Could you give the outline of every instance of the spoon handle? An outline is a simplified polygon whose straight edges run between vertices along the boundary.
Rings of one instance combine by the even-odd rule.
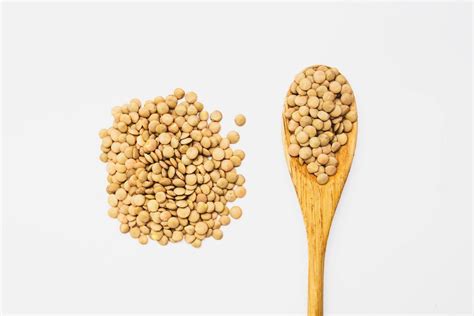
[[[326,241],[324,237],[316,231],[308,231],[307,235],[308,243],[308,257],[309,261],[308,268],[308,316],[323,316],[323,291],[324,269],[324,261],[325,257]]]

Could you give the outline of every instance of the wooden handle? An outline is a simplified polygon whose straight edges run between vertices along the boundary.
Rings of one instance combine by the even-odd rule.
[[[334,182],[329,183],[325,186],[320,186],[314,181],[306,181],[303,186],[297,192],[304,219],[307,234],[308,248],[308,316],[323,316],[323,290],[324,268],[324,262],[326,247],[333,216],[335,212],[339,198],[341,190],[337,190],[331,189]],[[297,181],[304,181],[309,178],[314,176],[300,172],[294,179]]]
[[[324,264],[326,245],[326,238],[320,233],[312,231],[308,231],[307,235],[308,243],[308,316],[323,316],[323,295],[324,273]]]

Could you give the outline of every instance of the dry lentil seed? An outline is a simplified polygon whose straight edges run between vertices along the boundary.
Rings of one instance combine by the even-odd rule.
[[[196,102],[197,98],[197,97],[196,93],[192,92],[189,92],[185,94],[185,99],[188,104],[192,104],[192,103]]]
[[[201,246],[202,242],[201,240],[196,238],[192,243],[191,245],[196,248],[202,247]]]
[[[222,119],[222,113],[219,111],[213,111],[210,115],[211,120],[215,122],[220,122]]]
[[[317,157],[318,164],[319,163],[323,165],[327,163],[329,159],[329,156],[323,153],[321,154]]]
[[[217,240],[221,240],[223,236],[223,232],[219,229],[214,229],[212,232],[212,237]]]
[[[312,84],[312,83],[308,78],[304,78],[299,82],[299,86],[301,90],[306,91],[310,89]]]
[[[313,173],[317,172],[319,168],[319,165],[314,162],[307,164],[307,166],[308,172]]]
[[[245,125],[246,121],[246,117],[242,114],[238,114],[234,119],[234,121],[237,126],[241,126]]]
[[[241,208],[237,206],[233,206],[230,210],[230,216],[235,219],[239,219],[242,215],[242,210]]]
[[[334,81],[330,82],[329,86],[329,90],[334,93],[338,93],[340,92],[342,87],[340,83],[337,81]]]
[[[194,159],[198,156],[199,152],[197,148],[195,147],[189,147],[187,151],[186,150],[186,155],[189,159],[193,160]]]
[[[145,235],[141,235],[138,240],[140,244],[144,245],[148,243],[148,237]]]
[[[235,192],[235,194],[237,198],[243,198],[246,194],[246,189],[243,187],[238,187],[234,190]]]
[[[229,224],[230,222],[230,217],[226,215],[224,215],[220,217],[220,223],[225,226]]]
[[[309,159],[311,157],[312,153],[311,149],[308,147],[302,147],[299,151],[299,157],[304,160]]]
[[[218,161],[223,160],[225,156],[225,153],[223,149],[219,148],[215,148],[212,153],[212,158]]]
[[[132,204],[136,206],[142,206],[145,202],[145,197],[143,195],[139,194],[138,195],[134,195],[132,198]]]
[[[172,234],[172,235],[171,239],[175,242],[179,242],[179,241],[183,240],[183,233],[180,231],[174,231]]]
[[[202,222],[198,222],[195,227],[196,233],[201,234],[201,235],[206,233],[208,229],[208,225],[206,223]]]
[[[319,84],[323,83],[326,80],[326,76],[324,72],[320,70],[316,71],[313,74],[314,81]]]
[[[190,215],[191,211],[189,207],[185,207],[187,208],[179,208],[177,211],[177,213],[178,217],[182,218],[186,218]]]
[[[332,176],[333,175],[336,173],[337,169],[335,166],[331,165],[325,167],[325,172],[328,176]]]
[[[322,185],[327,183],[329,179],[328,175],[324,173],[322,173],[317,176],[317,182]]]
[[[130,230],[130,234],[132,238],[138,238],[140,235],[140,229],[137,227],[132,227]]]
[[[115,193],[116,198],[120,201],[123,201],[127,196],[127,192],[122,188],[120,188],[116,190]]]
[[[221,169],[227,172],[232,170],[234,167],[233,163],[229,160],[223,160],[221,164]]]
[[[179,222],[178,218],[174,217],[172,217],[166,222],[168,223],[168,227],[171,228],[177,228],[179,226]]]
[[[118,209],[116,208],[110,208],[108,211],[108,215],[112,218],[117,218],[118,216]]]
[[[343,93],[341,97],[341,100],[342,104],[349,105],[351,105],[353,101],[353,95],[350,93]]]
[[[234,131],[230,131],[227,135],[227,138],[231,144],[235,144],[240,140],[240,136],[238,132]]]
[[[296,141],[297,139],[298,143],[303,144],[307,142],[308,142],[309,138],[308,134],[303,131],[302,131],[297,134],[296,135]]]
[[[176,88],[174,91],[174,95],[178,100],[183,98],[185,94],[185,91],[184,90],[180,88]]]
[[[121,233],[125,233],[124,234],[129,232],[130,230],[130,226],[126,224],[124,224],[124,223],[120,225],[120,229]]]

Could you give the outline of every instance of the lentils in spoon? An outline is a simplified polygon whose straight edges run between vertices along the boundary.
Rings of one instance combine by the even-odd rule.
[[[309,173],[314,174],[318,183],[324,185],[329,181],[329,177],[336,174],[338,165],[337,152],[348,142],[348,134],[352,129],[353,124],[357,121],[357,113],[355,107],[353,92],[351,87],[344,76],[335,68],[322,65],[316,65],[307,68],[296,76],[285,99],[285,110],[284,115],[287,121],[287,127],[290,134],[290,142],[287,149],[290,156],[295,157],[301,164],[305,164]]]

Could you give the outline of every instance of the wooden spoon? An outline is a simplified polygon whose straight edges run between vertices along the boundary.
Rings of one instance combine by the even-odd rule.
[[[334,215],[345,183],[349,173],[355,151],[357,134],[357,122],[353,123],[353,128],[348,134],[348,141],[338,152],[336,156],[339,162],[336,174],[329,177],[329,181],[325,185],[321,185],[316,182],[316,176],[307,171],[306,165],[300,165],[298,159],[290,156],[287,149],[290,142],[290,133],[287,127],[287,120],[283,114],[283,140],[285,152],[285,156],[291,177],[293,183],[298,197],[303,216],[307,234],[309,266],[308,275],[308,315],[323,315],[323,280],[325,251],[332,221]]]

